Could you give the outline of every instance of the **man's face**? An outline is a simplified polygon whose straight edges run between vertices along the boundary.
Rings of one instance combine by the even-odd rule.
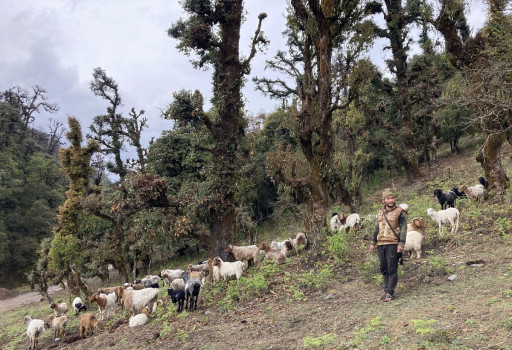
[[[395,197],[393,196],[389,196],[385,198],[381,201],[388,207],[393,207],[395,204]]]

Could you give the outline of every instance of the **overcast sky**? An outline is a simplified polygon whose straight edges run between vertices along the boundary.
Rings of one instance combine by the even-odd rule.
[[[190,90],[199,89],[208,101],[211,96],[211,72],[194,70],[188,58],[175,49],[177,42],[167,36],[167,30],[183,13],[177,0],[85,0],[0,0],[0,12],[2,16],[0,23],[0,92],[16,85],[28,89],[36,84],[46,89],[49,101],[58,104],[60,111],[53,115],[43,113],[37,116],[36,125],[45,129],[50,117],[62,122],[67,127],[67,115],[76,116],[81,121],[83,132],[87,131],[94,115],[105,114],[107,103],[90,92],[89,86],[94,68],[100,67],[118,83],[124,103],[123,112],[127,113],[134,106],[136,110],[144,109],[150,125],[144,136],[145,145],[153,137],[158,137],[163,129],[170,129],[170,122],[161,118],[161,112],[172,100],[172,92],[184,89]],[[241,47],[243,53],[248,54],[249,43],[256,28],[258,14],[265,11],[268,16],[263,23],[262,29],[270,39],[270,44],[265,54],[258,53],[253,61],[252,75],[269,75],[263,71],[266,59],[272,58],[278,49],[284,49],[285,41],[281,34],[285,28],[285,0],[246,0],[247,20],[242,26]],[[250,76],[243,92],[246,99],[246,110],[250,113],[271,112],[277,103],[255,91]],[[469,0],[471,11],[468,15],[472,28],[480,28],[485,20],[485,10],[480,0]],[[382,68],[382,44],[374,47],[369,54]]]

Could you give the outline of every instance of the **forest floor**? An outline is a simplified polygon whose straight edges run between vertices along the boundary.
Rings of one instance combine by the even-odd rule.
[[[455,205],[461,212],[461,229],[453,237],[445,229],[440,237],[429,217],[428,241],[421,259],[408,259],[400,269],[396,298],[388,303],[375,300],[381,293],[378,274],[375,270],[375,257],[367,253],[368,241],[363,240],[373,229],[370,224],[358,232],[350,234],[349,248],[342,265],[336,263],[326,247],[306,251],[288,260],[284,268],[275,270],[267,289],[248,298],[242,297],[248,288],[257,288],[262,281],[234,289],[236,282],[231,282],[228,289],[222,282],[202,291],[196,311],[177,314],[169,301],[143,326],[129,329],[124,311],[119,311],[90,336],[82,340],[78,335],[78,317],[67,312],[70,319],[66,337],[55,342],[49,330],[41,336],[38,349],[222,349],[300,349],[309,348],[334,349],[512,349],[512,256],[511,252],[512,214],[512,196],[508,194],[499,199],[489,198],[482,203],[459,202]],[[435,188],[449,189],[456,184],[475,184],[482,171],[474,159],[475,148],[469,146],[458,156],[453,156],[446,150],[430,168],[424,167],[421,178],[409,184],[405,179],[395,179],[398,201],[410,204],[409,217],[426,216],[426,207],[440,208],[432,193]],[[45,301],[0,313],[0,349],[28,348],[28,338],[22,335],[26,328],[22,323],[25,314],[44,318],[51,313]],[[383,181],[372,190],[362,210],[363,214],[376,213],[377,192],[392,184]],[[510,149],[506,147],[503,162],[508,174],[512,169]],[[229,303],[228,293],[232,297],[238,291],[241,301]],[[166,291],[161,287],[161,295],[165,298]],[[67,300],[66,294],[56,294]],[[327,268],[331,273],[323,276]]]

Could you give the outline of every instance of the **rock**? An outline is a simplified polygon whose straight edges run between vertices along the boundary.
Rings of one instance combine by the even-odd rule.
[[[481,267],[485,265],[482,263],[478,264],[471,264],[470,267]]]
[[[452,275],[447,278],[449,281],[454,281],[457,277],[458,279],[458,275],[454,274],[455,275]]]

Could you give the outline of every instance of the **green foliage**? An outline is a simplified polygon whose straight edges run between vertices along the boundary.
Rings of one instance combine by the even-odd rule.
[[[410,320],[412,321],[414,330],[422,336],[434,333],[434,328],[430,327],[438,321],[434,319],[425,320],[417,319],[415,320]]]
[[[52,241],[49,254],[50,260],[49,268],[53,271],[57,271],[59,272],[68,269],[69,264],[73,264],[80,265],[81,261],[81,256],[82,248],[79,241],[75,236],[71,235],[63,235],[59,233],[54,238]]]
[[[367,339],[369,333],[378,330],[383,327],[382,326],[382,322],[380,318],[380,316],[378,316],[370,320],[370,324],[368,326],[357,329],[354,333],[354,338],[350,341],[348,345],[355,347],[356,347],[360,346],[365,339]]]
[[[317,337],[307,336],[303,338],[303,346],[306,348],[314,348],[323,347],[327,346],[335,341],[336,337],[334,334],[329,333],[322,336]]]
[[[272,281],[278,274],[282,273],[281,267],[273,263],[269,263],[265,264],[262,264],[259,269],[253,271],[249,277],[242,276],[238,281],[234,280],[229,281],[228,284],[225,297],[219,301],[219,308],[226,310],[230,310],[234,308],[237,303],[241,303],[268,292]],[[219,287],[214,287],[214,291],[212,294],[218,293]],[[222,283],[218,281],[215,285]]]
[[[453,269],[448,266],[447,267],[447,262],[443,257],[439,256],[431,256],[429,259],[427,268],[429,269],[431,275],[440,276],[444,276],[449,274],[453,272]]]
[[[365,257],[365,261],[357,264],[357,268],[358,272],[364,283],[370,283],[374,280],[375,276],[380,275],[379,268],[379,261],[376,254],[367,254]]]
[[[495,229],[501,234],[503,238],[507,238],[511,236],[510,235],[512,231],[512,221],[509,219],[505,217],[501,217],[496,219],[495,224]]]
[[[379,343],[381,345],[385,345],[391,343],[391,338],[389,336],[385,335],[380,338]]]
[[[348,249],[348,238],[344,230],[342,230],[333,234],[332,236],[328,237],[328,244],[329,242],[328,248],[334,258],[335,262],[340,265],[344,265],[344,256]]]

